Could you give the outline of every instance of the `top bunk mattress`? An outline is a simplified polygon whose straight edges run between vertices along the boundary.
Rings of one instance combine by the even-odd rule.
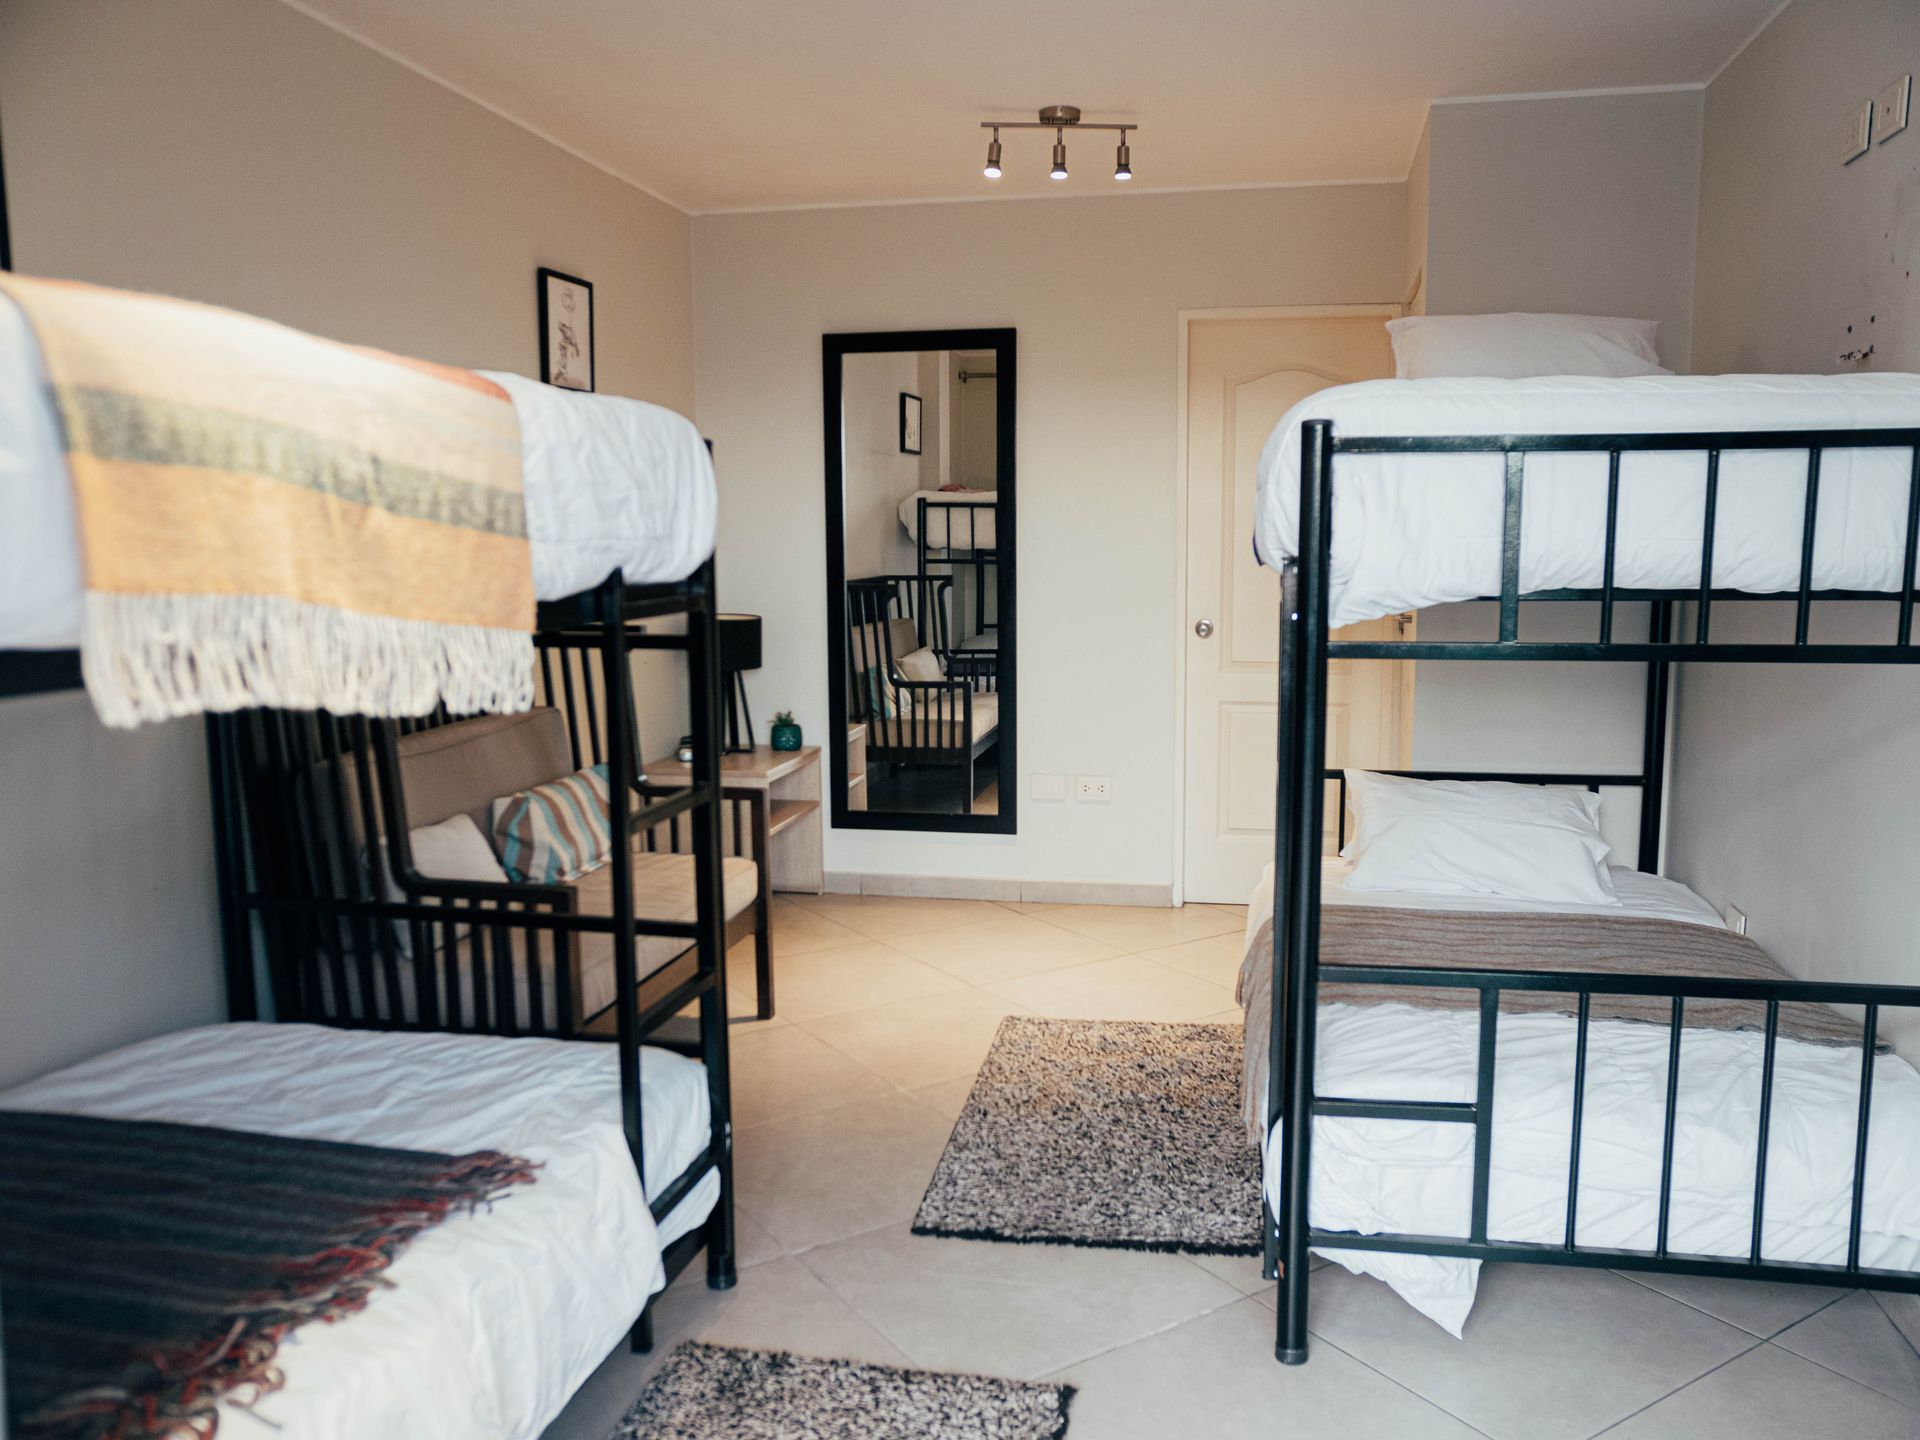
[[[1258,462],[1254,544],[1263,563],[1276,567],[1297,554],[1302,428],[1309,419],[1331,420],[1335,437],[1602,434],[1920,427],[1920,375],[1881,375],[1381,380],[1327,388],[1292,408],[1272,433]],[[1498,595],[1501,581],[1505,470],[1501,454],[1340,455],[1334,463],[1330,624],[1337,627],[1423,607]],[[1910,450],[1832,450],[1823,454],[1813,570],[1815,588],[1898,591],[1915,459]],[[1768,593],[1797,590],[1808,465],[1806,451],[1727,452],[1722,456],[1712,578],[1714,588]],[[1641,452],[1622,457],[1615,582],[1619,588],[1693,588],[1700,582],[1706,463],[1700,452]],[[1603,568],[1608,461],[1605,453],[1528,455],[1521,547],[1521,591],[1600,587]]]
[[[503,372],[481,372],[508,392],[519,419],[527,526],[536,598],[554,601],[590,588],[617,570],[632,584],[668,583],[688,577],[713,552],[718,505],[710,457],[694,424],[671,410],[636,400],[566,391]],[[83,583],[73,492],[62,456],[58,416],[33,332],[16,303],[0,294],[0,648],[63,649],[79,645]]]
[[[992,490],[967,490],[949,491],[924,490],[914,492],[901,500],[897,511],[900,522],[910,538],[919,541],[919,502],[926,501],[927,531],[925,542],[928,549],[951,550],[993,549],[996,545],[997,492]]]

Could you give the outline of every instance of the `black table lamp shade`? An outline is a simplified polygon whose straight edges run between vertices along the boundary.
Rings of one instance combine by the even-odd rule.
[[[734,754],[755,749],[755,740],[744,682],[744,671],[760,669],[762,661],[762,616],[749,614],[721,614],[716,616],[718,656],[726,695],[727,751]]]

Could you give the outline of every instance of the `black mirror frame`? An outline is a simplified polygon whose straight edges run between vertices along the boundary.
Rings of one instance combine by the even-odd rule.
[[[833,828],[1011,835],[1017,833],[1017,678],[1015,451],[1017,401],[1016,330],[997,328],[841,333],[823,335],[824,472],[827,525],[827,610],[830,671],[829,697],[830,812]],[[844,547],[843,358],[851,354],[892,353],[931,350],[993,350],[1001,403],[997,406],[996,599],[999,630],[998,689],[1001,715],[1008,720],[995,747],[998,779],[998,813],[982,815],[855,811],[848,806],[848,729],[846,573]]]

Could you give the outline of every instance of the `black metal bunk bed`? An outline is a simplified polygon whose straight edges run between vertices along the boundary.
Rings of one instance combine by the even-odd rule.
[[[720,1194],[705,1222],[667,1247],[662,1258],[670,1280],[704,1247],[710,1287],[735,1284],[725,925],[720,861],[719,688],[712,561],[683,582],[633,587],[612,576],[593,590],[539,606],[536,638],[542,696],[565,714],[570,744],[581,763],[607,765],[611,832],[646,845],[657,828],[671,828],[671,848],[694,856],[696,915],[691,921],[656,920],[636,914],[631,870],[618,859],[610,866],[611,913],[585,913],[566,887],[430,879],[414,869],[397,745],[407,736],[462,722],[443,711],[415,721],[258,710],[208,717],[207,728],[221,925],[230,1018],[309,1022],[359,1029],[557,1038],[619,1047],[622,1128],[636,1170],[644,1179],[639,1047],[645,1042],[698,1058],[706,1068],[711,1133],[699,1158],[647,1197],[654,1217],[663,1220],[709,1173],[720,1176]],[[676,790],[647,784],[641,770],[629,657],[653,649],[685,651],[694,755],[690,784]],[[648,936],[685,942],[676,958],[641,978],[633,963],[614,963],[614,1002],[599,1014],[585,1013],[570,985],[572,948],[597,935],[625,958]],[[634,1348],[651,1345],[651,1306],[634,1323]],[[646,623],[684,616],[684,633],[656,633]],[[373,857],[384,855],[393,885],[384,887]]]
[[[1749,981],[1681,976],[1334,964],[1319,961],[1326,785],[1342,775],[1327,768],[1327,664],[1333,659],[1633,663],[1647,666],[1643,761],[1638,775],[1510,774],[1398,771],[1413,778],[1494,780],[1642,790],[1638,867],[1652,871],[1660,861],[1671,666],[1677,663],[1920,664],[1913,628],[1920,524],[1920,428],[1575,435],[1337,436],[1328,420],[1303,426],[1297,556],[1281,566],[1278,774],[1266,1136],[1282,1124],[1278,1215],[1262,1199],[1265,1274],[1279,1281],[1277,1359],[1302,1364],[1308,1356],[1309,1250],[1324,1248],[1920,1291],[1920,1273],[1861,1265],[1868,1131],[1880,1010],[1920,1007],[1920,986]],[[1502,455],[1505,465],[1500,594],[1497,640],[1337,642],[1329,638],[1332,520],[1336,461],[1343,455]],[[1763,1248],[1769,1132],[1781,1004],[1793,1002],[1862,1007],[1862,1049],[1846,1259],[1840,1264],[1767,1260]],[[1669,1245],[1680,1047],[1688,1000],[1733,999],[1765,1006],[1750,1246],[1745,1257],[1675,1252]],[[1582,1115],[1593,996],[1654,996],[1671,1002],[1656,1242],[1650,1251],[1578,1243]],[[1488,1238],[1496,1044],[1503,991],[1567,994],[1576,1025],[1565,1229],[1561,1243],[1502,1241]],[[1321,983],[1460,988],[1479,992],[1475,1098],[1465,1102],[1359,1099],[1318,1094],[1315,1083],[1316,1024]],[[1472,1126],[1471,1220],[1465,1236],[1318,1230],[1309,1217],[1313,1128],[1317,1115]],[[1818,591],[1813,587],[1816,521],[1824,450],[1911,450],[1903,572],[1898,591]],[[1797,589],[1775,595],[1716,589],[1712,583],[1722,455],[1750,451],[1804,451],[1808,455]],[[1699,584],[1689,589],[1631,589],[1615,586],[1623,455],[1656,451],[1701,454],[1706,468]],[[1554,452],[1608,456],[1605,534],[1601,588],[1528,592],[1521,589],[1521,540],[1529,456]],[[1716,604],[1751,601],[1787,602],[1795,608],[1793,640],[1779,643],[1713,643],[1709,633]],[[1890,643],[1818,643],[1809,638],[1813,606],[1826,601],[1879,601],[1893,610]],[[1537,643],[1520,639],[1520,607],[1536,602],[1586,602],[1598,608],[1596,639]],[[1645,640],[1615,636],[1616,605],[1647,603],[1651,619]]]
[[[223,957],[230,1019],[317,1023],[357,1029],[548,1037],[618,1045],[624,1138],[644,1185],[640,1047],[643,1041],[702,1060],[707,1077],[711,1133],[700,1158],[647,1197],[655,1220],[663,1219],[710,1173],[720,1176],[720,1193],[706,1222],[666,1247],[662,1259],[670,1281],[704,1248],[710,1287],[735,1284],[725,927],[720,867],[720,805],[736,801],[717,785],[720,707],[712,561],[680,583],[628,587],[615,576],[588,592],[538,606],[539,690],[565,713],[576,760],[608,765],[611,830],[638,838],[667,826],[670,848],[694,855],[697,914],[691,922],[666,922],[636,916],[628,867],[613,864],[611,914],[583,914],[563,887],[431,880],[413,869],[396,745],[405,736],[459,722],[444,711],[413,721],[260,710],[209,716],[206,723]],[[644,782],[630,680],[629,656],[653,650],[685,651],[695,755],[690,785],[673,790]],[[590,935],[605,935],[619,955],[650,935],[687,942],[679,957],[640,980],[633,965],[615,965],[615,1002],[599,1015],[579,1013],[568,985],[567,948]],[[0,651],[0,697],[69,691],[82,685],[75,651]],[[359,859],[383,847],[404,900],[382,898],[372,867]],[[651,1306],[633,1326],[635,1349],[651,1345]],[[654,633],[646,622],[684,616],[684,634]],[[409,954],[401,955],[396,923],[409,930]],[[697,1021],[679,1015],[697,1004]]]

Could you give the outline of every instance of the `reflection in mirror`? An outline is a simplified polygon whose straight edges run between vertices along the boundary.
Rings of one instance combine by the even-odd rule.
[[[829,448],[829,554],[836,704],[835,824],[895,828],[1013,830],[1013,719],[1010,690],[1012,582],[1010,565],[1013,347],[1011,331],[827,337]]]

